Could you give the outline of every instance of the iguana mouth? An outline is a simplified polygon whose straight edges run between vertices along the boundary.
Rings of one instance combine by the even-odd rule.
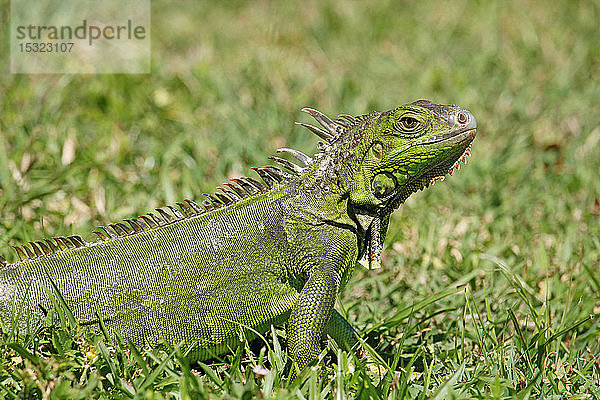
[[[427,138],[422,141],[417,143],[416,145],[427,145],[444,142],[454,141],[458,142],[470,140],[474,139],[476,132],[476,127],[465,127],[467,128],[460,129],[446,133]]]

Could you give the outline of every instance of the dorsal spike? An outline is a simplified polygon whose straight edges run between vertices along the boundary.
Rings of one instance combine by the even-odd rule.
[[[57,246],[60,250],[65,250],[69,248],[66,244],[61,241],[63,240],[60,240],[60,237],[55,237],[53,238]]]
[[[155,214],[153,213],[147,213],[146,215],[150,217],[156,224],[157,226],[161,226],[165,225],[166,222],[161,218]]]
[[[338,119],[343,118],[345,119],[352,124],[356,123],[357,119],[354,116],[346,114],[340,114],[338,117]]]
[[[128,231],[119,225],[123,225],[121,224],[119,224],[115,223],[116,224],[110,224],[109,227],[111,227],[116,233],[119,237],[122,237],[128,235]]]
[[[72,236],[68,236],[67,239],[77,248],[84,247],[86,243],[85,242],[81,236],[73,235]]]
[[[251,195],[262,192],[264,190],[266,190],[266,187],[264,185],[260,184],[257,180],[255,185],[249,181],[250,178],[245,177],[241,177],[239,178],[232,178],[236,183],[242,187],[247,194]]]
[[[333,135],[326,131],[314,126],[313,125],[304,123],[296,122],[297,125],[300,125],[308,129],[315,134],[321,138],[329,143],[331,143],[335,138]]]
[[[107,227],[103,226],[99,226],[99,228],[103,230],[108,236],[110,238],[116,237],[119,235],[115,233],[114,230],[112,230]]]
[[[185,215],[178,209],[170,205],[167,205],[167,207],[173,214],[177,220],[180,220],[185,218]]]
[[[171,223],[176,221],[176,219],[172,216],[163,210],[159,208],[154,209],[156,210],[165,222],[166,223]]]
[[[259,192],[263,192],[267,190],[267,187],[260,182],[250,177],[241,177],[240,179],[245,182],[256,188]]]
[[[44,254],[41,249],[37,246],[37,244],[31,241],[29,243],[34,252],[35,256],[41,256]]]
[[[60,249],[52,240],[48,239],[44,239],[44,240],[48,246],[52,251],[52,252],[56,252],[60,250]]]
[[[142,230],[143,231],[145,231],[151,228],[151,226],[146,223],[145,220],[138,216],[137,218],[133,218],[132,221],[139,226]]]
[[[285,152],[290,154],[301,162],[306,166],[312,162],[312,158],[300,151],[294,149],[288,148],[281,148],[276,151],[279,152]]]
[[[22,245],[22,247],[25,251],[25,254],[26,252],[28,258],[35,258],[36,255],[35,254],[27,245]]]
[[[214,196],[210,194],[206,193],[203,193],[203,195],[207,197],[210,202],[212,202],[213,206],[216,208],[222,207],[224,204],[218,199]]]
[[[258,174],[263,180],[266,186],[270,189],[274,184],[278,183],[278,181],[271,176],[264,168],[265,167],[252,167],[252,169],[256,171]]]
[[[223,182],[223,186],[227,188],[230,191],[227,193],[235,192],[235,193],[239,199],[246,197],[249,194],[239,182],[238,180],[231,179],[227,182]]]
[[[76,248],[80,247],[78,242],[71,237],[73,236],[71,236],[64,237],[65,240],[73,246],[70,248]]]
[[[127,222],[136,233],[141,232],[145,229],[144,228],[136,219],[126,219],[125,221]]]
[[[40,241],[36,241],[36,243],[41,250],[42,250],[44,254],[52,254],[53,252],[44,242]]]
[[[96,234],[99,238],[101,241],[105,241],[109,239],[109,237],[104,233],[100,231],[93,231],[92,233]]]
[[[292,180],[297,177],[276,167],[272,166],[263,166],[265,167],[260,167],[265,170],[279,182],[282,182],[288,180]]]
[[[158,227],[158,224],[151,218],[146,215],[143,215],[138,218],[141,218],[149,227],[151,229]]]
[[[239,195],[236,191],[231,188],[231,184],[225,181],[222,185],[217,187],[217,189],[221,190],[227,197],[231,198],[234,202],[242,198],[244,196]]]
[[[135,231],[128,226],[120,222],[117,222],[116,225],[117,225],[128,235],[135,233]]]
[[[27,256],[22,249],[18,246],[10,246],[14,249],[18,256],[21,261],[27,259]]]
[[[176,204],[184,215],[189,218],[196,215],[195,211],[189,206],[189,204],[182,202],[176,202]]]
[[[206,211],[198,204],[194,201],[190,199],[185,199],[184,201],[197,213],[195,214],[200,214]]]
[[[202,202],[202,206],[207,210],[205,211],[210,211],[215,209],[216,207],[208,200],[203,200]]]
[[[231,178],[231,181],[235,183],[243,192],[243,196],[252,195],[256,193],[260,192],[260,189],[243,180],[242,178]]]
[[[110,225],[106,226],[107,227],[101,226],[101,227],[109,236],[113,238],[115,237],[119,237],[121,236],[119,232],[114,228]]]
[[[215,192],[215,195],[223,195],[233,202],[234,202],[240,199],[240,196],[235,192],[228,187],[227,187],[224,182],[223,184],[219,186],[218,185],[216,189],[220,190],[220,192]],[[228,205],[230,203],[228,203],[224,201],[223,202]],[[221,198],[220,196],[217,197]]]
[[[272,160],[273,160],[294,173],[297,175],[299,175],[303,172],[303,168],[285,159],[278,157],[272,156],[268,158]]]
[[[87,244],[87,242],[79,235],[72,235],[71,237],[77,240],[82,246],[86,246]]]
[[[61,236],[62,237],[56,237],[55,239],[59,245],[62,245],[62,250],[69,249],[75,248],[75,245],[72,243],[66,238]]]
[[[311,115],[316,121],[320,123],[320,125],[327,129],[333,137],[337,137],[341,131],[341,127],[326,115],[315,109],[309,108],[304,108],[301,110]]]
[[[219,192],[215,192],[215,196],[224,204],[227,206],[228,205],[232,204],[234,201],[229,197],[223,193]]]
[[[62,238],[66,241],[64,242],[69,244],[66,245],[70,247],[68,248],[77,248],[78,246],[77,242],[72,240],[70,236],[68,237],[64,237]]]
[[[350,126],[350,125],[346,120],[339,118],[335,118],[333,121],[337,124],[342,126],[344,128],[349,128]]]

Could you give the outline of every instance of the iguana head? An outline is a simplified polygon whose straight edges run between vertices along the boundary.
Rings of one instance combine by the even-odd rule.
[[[476,133],[476,120],[470,112],[459,107],[434,104],[421,100],[389,111],[367,117],[368,121],[365,127],[361,129],[362,136],[359,142],[353,137],[357,149],[354,153],[360,158],[354,168],[348,189],[351,203],[356,207],[368,210],[393,210],[412,193],[427,186],[436,180],[441,178],[458,166],[458,162],[465,156]]]
[[[369,266],[373,268],[379,266],[379,257],[390,214],[409,196],[414,192],[428,186],[459,166],[461,161],[469,154],[471,144],[476,134],[476,120],[470,112],[457,106],[439,105],[424,100],[420,100],[386,112],[372,115],[363,130],[362,138],[356,147],[363,147],[354,153],[361,156],[348,188],[350,204],[357,220],[367,235],[369,241],[368,245]]]
[[[423,99],[382,113],[373,113],[357,117],[343,115],[334,121],[314,110],[306,109],[327,131],[304,124],[329,142],[323,153],[334,160],[337,185],[348,198],[349,214],[356,220],[360,235],[364,237],[370,268],[379,267],[379,257],[390,214],[410,195],[452,172],[469,153],[471,143],[476,134],[476,120],[470,112],[454,105],[438,105]]]

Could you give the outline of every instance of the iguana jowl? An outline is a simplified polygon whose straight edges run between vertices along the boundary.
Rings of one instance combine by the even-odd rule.
[[[348,322],[334,309],[335,297],[348,280],[357,261],[361,259],[373,268],[378,266],[390,215],[410,194],[427,186],[459,166],[468,153],[476,132],[476,121],[470,112],[455,106],[440,105],[421,100],[386,112],[357,116],[342,115],[333,120],[313,109],[304,109],[323,127],[301,124],[323,138],[318,153],[312,158],[296,150],[279,149],[299,159],[302,167],[277,157],[271,157],[291,172],[272,167],[255,168],[265,184],[246,177],[231,179],[200,205],[189,200],[164,210],[100,228],[96,233],[101,240],[89,244],[78,236],[48,239],[15,248],[21,260],[11,265],[0,259],[0,319],[5,329],[17,326],[22,334],[39,327],[53,304],[51,295],[57,288],[80,324],[97,325],[99,314],[110,334],[118,332],[135,343],[153,345],[163,340],[176,344],[185,343],[193,359],[204,359],[226,352],[238,344],[240,330],[264,332],[272,325],[286,322],[289,350],[301,369],[318,355],[323,334],[327,333],[343,347],[350,348],[358,340]]]

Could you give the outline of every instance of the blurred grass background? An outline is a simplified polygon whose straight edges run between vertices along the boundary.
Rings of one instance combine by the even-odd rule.
[[[394,216],[386,242],[383,269],[375,273],[357,272],[339,302],[353,324],[385,353],[416,360],[406,395],[428,397],[462,366],[466,366],[453,390],[473,396],[507,396],[524,390],[539,395],[585,393],[599,399],[600,347],[597,317],[555,337],[557,333],[600,313],[600,111],[600,1],[392,1],[212,2],[180,3],[152,2],[152,73],[147,75],[15,75],[9,73],[8,1],[1,1],[0,146],[0,248],[11,257],[9,245],[49,236],[91,232],[93,227],[137,215],[184,198],[198,198],[228,177],[249,173],[249,166],[260,165],[282,145],[314,154],[316,138],[292,122],[308,120],[299,108],[313,106],[328,114],[379,112],[423,97],[439,103],[454,103],[473,111],[479,127],[469,164],[444,182],[413,196]],[[415,301],[429,298],[449,287],[459,287],[458,292],[424,308],[410,321],[372,330]]]

